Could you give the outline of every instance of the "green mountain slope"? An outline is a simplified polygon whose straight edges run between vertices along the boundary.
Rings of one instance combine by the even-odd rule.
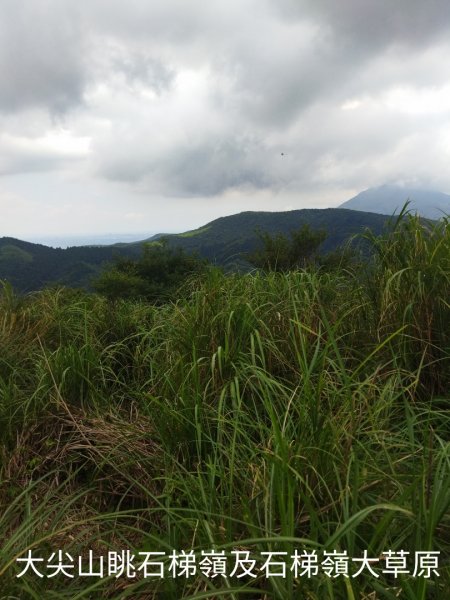
[[[307,223],[314,229],[325,229],[328,235],[320,250],[326,252],[333,250],[342,244],[353,235],[360,233],[366,228],[370,228],[375,234],[379,234],[388,220],[387,216],[344,209],[331,209],[306,209],[283,212],[246,212],[217,219],[198,229],[180,234],[166,236],[170,244],[180,246],[190,252],[196,252],[214,262],[221,264],[225,264],[241,258],[243,254],[253,251],[259,243],[257,230],[266,231],[272,234],[279,232],[287,234]]]
[[[89,287],[89,282],[92,276],[99,273],[104,263],[112,260],[119,254],[139,255],[139,248],[131,246],[120,250],[120,252],[111,246],[103,247],[93,247],[83,246],[64,249],[48,247],[40,244],[31,243],[12,238],[4,237],[0,239],[0,279],[9,281],[16,289],[25,292],[33,291],[52,284],[59,284],[77,287]]]
[[[259,242],[257,231],[288,233],[307,222],[313,229],[325,229],[329,235],[320,249],[325,252],[335,249],[353,235],[362,232],[366,227],[379,234],[389,217],[339,208],[335,209],[308,209],[285,212],[246,212],[217,219],[193,231],[165,236],[170,244],[198,254],[219,265],[223,265],[242,262],[243,255],[255,249]],[[104,264],[119,256],[138,256],[143,242],[155,243],[163,236],[159,234],[141,242],[108,246],[85,246],[57,249],[5,237],[0,239],[0,279],[9,281],[19,290],[25,292],[36,290],[55,283],[78,287],[88,287],[92,277],[98,274]]]

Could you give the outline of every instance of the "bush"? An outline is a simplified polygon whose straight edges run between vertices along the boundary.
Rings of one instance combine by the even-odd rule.
[[[141,258],[137,259],[121,257],[113,264],[106,268],[94,283],[94,288],[100,293],[112,300],[123,299],[135,299],[139,298],[157,303],[166,301],[172,298],[183,282],[190,276],[204,270],[206,263],[195,256],[187,254],[183,249],[169,247],[167,241],[164,239],[156,243],[144,244]]]
[[[290,239],[283,234],[279,233],[273,236],[266,232],[259,232],[258,235],[262,243],[262,248],[252,253],[247,257],[250,262],[257,267],[265,270],[283,272],[300,268],[304,268],[313,261],[317,253],[319,247],[327,236],[326,232],[322,230],[318,230],[314,231],[308,224],[304,224],[300,229],[291,232]]]

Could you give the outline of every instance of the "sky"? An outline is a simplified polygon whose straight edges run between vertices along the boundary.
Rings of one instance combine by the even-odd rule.
[[[1,0],[0,13],[0,234],[27,239],[50,235],[185,231],[218,217],[247,210],[281,211],[302,208],[336,206],[368,187],[394,182],[450,193],[450,6],[447,0],[122,0]]]

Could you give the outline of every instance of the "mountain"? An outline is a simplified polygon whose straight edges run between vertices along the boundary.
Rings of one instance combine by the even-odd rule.
[[[312,229],[325,229],[328,235],[321,247],[321,252],[328,252],[337,248],[352,236],[363,231],[366,227],[371,229],[375,234],[380,234],[387,220],[386,216],[338,208],[326,209],[305,209],[282,212],[245,212],[217,219],[197,229],[180,234],[174,234],[165,236],[169,244],[181,247],[188,252],[196,252],[211,261],[221,265],[241,260],[245,253],[253,251],[259,243],[258,231],[265,231],[271,234],[282,233],[287,234],[291,231],[297,229],[306,223],[310,225]]]
[[[140,249],[131,245],[119,252],[114,246],[96,247],[83,246],[64,249],[48,247],[44,245],[27,242],[3,236],[0,240],[0,280],[8,280],[18,291],[27,292],[37,290],[49,285],[57,284],[78,287],[88,288],[90,279],[99,273],[103,265],[120,254],[135,256],[139,255]]]
[[[340,205],[340,208],[344,208],[361,211],[372,212],[391,216],[394,212],[398,213],[402,208],[407,200],[411,200],[408,209],[418,213],[426,218],[435,219],[439,219],[445,214],[450,215],[450,195],[440,192],[406,187],[395,185],[385,185],[375,188],[370,188],[360,193],[354,197]]]
[[[179,234],[157,235],[141,242],[108,246],[83,246],[64,249],[44,246],[5,237],[0,239],[0,278],[11,282],[15,288],[23,292],[33,291],[52,284],[89,288],[91,279],[100,272],[104,264],[119,256],[139,256],[143,243],[157,243],[163,236],[171,246],[181,247],[188,252],[194,252],[216,264],[231,267],[245,263],[245,254],[255,249],[259,242],[257,231],[266,231],[272,234],[279,232],[287,234],[307,222],[313,229],[324,229],[329,233],[320,251],[327,252],[338,247],[353,235],[369,228],[376,234],[380,234],[389,217],[376,214],[338,208],[331,209],[307,209],[284,212],[246,212],[217,219],[197,229]]]

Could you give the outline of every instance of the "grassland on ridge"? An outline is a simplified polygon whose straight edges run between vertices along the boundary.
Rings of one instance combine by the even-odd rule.
[[[0,298],[0,598],[125,598],[334,599],[444,600],[450,584],[450,414],[450,225],[448,218],[430,227],[411,217],[383,236],[371,238],[375,258],[363,267],[327,272],[312,268],[283,274],[226,275],[214,269],[186,284],[175,301],[158,306],[139,301],[108,301],[102,296],[61,288],[20,297],[4,284]],[[58,548],[75,556],[126,549],[132,552],[186,550],[248,550],[256,555],[270,550],[291,553],[295,550],[345,550],[350,557],[380,556],[383,551],[441,551],[439,577],[388,576],[376,565],[380,577],[293,577],[213,578],[198,575],[188,578],[41,578],[30,575],[18,579],[16,559],[30,550],[45,557]]]

